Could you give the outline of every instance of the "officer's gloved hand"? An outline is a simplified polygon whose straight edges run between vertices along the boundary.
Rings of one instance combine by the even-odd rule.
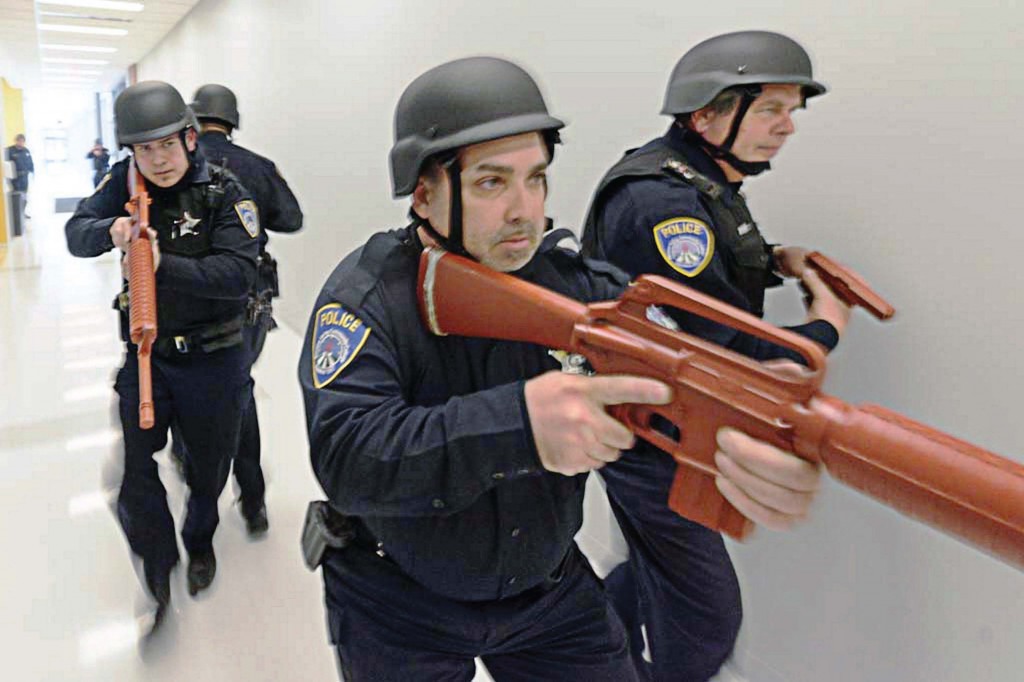
[[[599,468],[618,459],[622,450],[632,448],[636,439],[630,431],[607,413],[606,406],[625,403],[666,404],[671,400],[671,389],[660,381],[634,376],[609,376],[591,377],[552,371],[527,381],[525,385],[525,400],[539,457],[546,470],[566,475],[575,475]]]

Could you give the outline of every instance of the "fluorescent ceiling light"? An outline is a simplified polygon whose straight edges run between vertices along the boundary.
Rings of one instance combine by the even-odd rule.
[[[113,36],[123,36],[127,35],[127,30],[121,29],[58,24],[37,24],[38,30],[48,31],[74,33],[91,34]]]
[[[45,63],[77,64],[90,65],[105,65],[109,64],[109,61],[97,59],[45,57],[40,60]]]
[[[43,4],[47,5],[52,4],[67,6],[81,7],[103,9],[117,11],[140,12],[144,10],[144,4],[140,2],[128,2],[109,0],[36,0],[36,4]]]
[[[97,76],[102,75],[103,72],[99,70],[82,70],[70,68],[43,67],[42,71],[46,74],[66,74],[84,76]]]
[[[73,51],[99,53],[116,53],[118,48],[102,46],[69,45],[57,44],[43,44],[39,46],[44,49],[67,51]]]

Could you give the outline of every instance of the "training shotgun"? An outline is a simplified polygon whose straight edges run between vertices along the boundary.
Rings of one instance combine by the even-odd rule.
[[[130,339],[137,347],[139,386],[139,422],[142,429],[152,428],[155,420],[152,392],[151,361],[152,347],[157,335],[156,286],[152,243],[149,233],[149,204],[151,203],[142,174],[137,171],[133,160],[129,169],[128,190],[131,197],[125,207],[132,219],[132,234],[127,255],[129,266],[129,319]]]
[[[1020,568],[1024,568],[1024,466],[957,439],[884,408],[871,405],[855,407],[820,392],[826,365],[824,350],[813,342],[661,276],[642,275],[616,300],[587,305],[434,247],[421,255],[418,294],[421,318],[433,333],[527,342],[585,357],[596,373],[640,375],[660,380],[673,388],[673,401],[666,405],[619,405],[608,410],[638,436],[673,456],[679,462],[667,505],[679,515],[742,540],[754,526],[719,493],[715,485],[716,432],[729,426],[825,467],[833,478],[883,503]],[[807,370],[799,374],[760,362],[691,335],[651,322],[646,315],[651,305],[675,307],[791,349],[803,357]],[[651,426],[656,413],[679,428],[674,438]]]

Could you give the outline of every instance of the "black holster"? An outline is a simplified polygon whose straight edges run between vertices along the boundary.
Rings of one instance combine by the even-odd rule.
[[[352,520],[334,509],[325,501],[311,501],[308,506],[302,533],[301,544],[304,561],[309,570],[314,571],[319,567],[328,548],[341,549],[351,544],[356,537],[356,530]]]

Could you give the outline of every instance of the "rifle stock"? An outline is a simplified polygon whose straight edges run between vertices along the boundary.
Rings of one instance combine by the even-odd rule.
[[[129,175],[129,191],[131,198],[125,207],[132,219],[134,235],[130,243],[127,256],[129,263],[129,325],[131,341],[138,347],[139,395],[139,422],[142,429],[152,428],[155,422],[152,388],[151,361],[152,346],[157,336],[156,286],[152,242],[148,233],[150,200],[142,174],[136,170],[133,159]]]
[[[1024,568],[1024,467],[878,406],[854,407],[820,392],[826,365],[823,349],[811,341],[667,279],[652,275],[640,276],[618,300],[587,305],[438,249],[427,249],[421,258],[418,297],[422,319],[435,334],[451,334],[528,342],[585,356],[596,372],[633,374],[658,379],[673,387],[673,401],[666,405],[620,405],[609,410],[639,437],[672,455],[679,464],[667,504],[677,513],[740,540],[749,535],[754,525],[722,497],[715,485],[716,432],[729,426],[824,466],[833,478],[883,503],[1020,568]],[[666,305],[700,315],[793,349],[804,357],[808,369],[799,374],[761,363],[691,335],[663,327],[647,319],[649,305]],[[654,413],[677,425],[679,436],[672,437],[651,426]]]

